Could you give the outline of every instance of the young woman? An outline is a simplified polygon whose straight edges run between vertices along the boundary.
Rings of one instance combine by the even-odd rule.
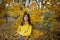
[[[32,25],[30,21],[30,15],[25,12],[22,20],[21,25],[19,25],[17,32],[20,36],[20,40],[24,40],[28,40],[28,38],[31,34],[32,29]],[[22,36],[22,37],[21,38],[21,36]],[[23,39],[22,38],[23,36]]]

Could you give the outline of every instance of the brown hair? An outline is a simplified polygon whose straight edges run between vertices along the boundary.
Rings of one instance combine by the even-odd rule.
[[[30,16],[31,15],[27,14],[27,12],[24,12],[24,14],[23,18],[21,22],[21,26],[23,26],[25,21],[24,20],[25,15],[29,16],[28,17],[28,22],[31,26],[32,25],[30,20]]]

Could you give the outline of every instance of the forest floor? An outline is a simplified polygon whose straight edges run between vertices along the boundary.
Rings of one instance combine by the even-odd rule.
[[[5,22],[0,23],[0,40],[19,40],[19,36],[15,35],[16,29],[12,31],[12,25],[16,24],[15,23],[14,19],[13,21],[8,21],[7,23]],[[38,38],[34,38],[31,40],[60,40],[60,31],[56,31],[50,32],[50,30],[40,30],[45,33],[44,34],[44,35]],[[11,20],[13,19],[8,19]]]

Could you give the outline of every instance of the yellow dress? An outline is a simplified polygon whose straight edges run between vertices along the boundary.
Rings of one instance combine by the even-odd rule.
[[[22,36],[30,36],[31,35],[32,27],[32,26],[27,23],[29,22],[24,22],[26,23],[22,26],[19,25],[17,32],[19,35],[21,33]],[[23,31],[24,31],[24,32],[23,33]]]

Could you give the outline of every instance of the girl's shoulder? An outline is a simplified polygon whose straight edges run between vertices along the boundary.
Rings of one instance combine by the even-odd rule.
[[[28,25],[31,27],[32,27],[32,25]]]
[[[20,24],[19,27],[22,27]]]

